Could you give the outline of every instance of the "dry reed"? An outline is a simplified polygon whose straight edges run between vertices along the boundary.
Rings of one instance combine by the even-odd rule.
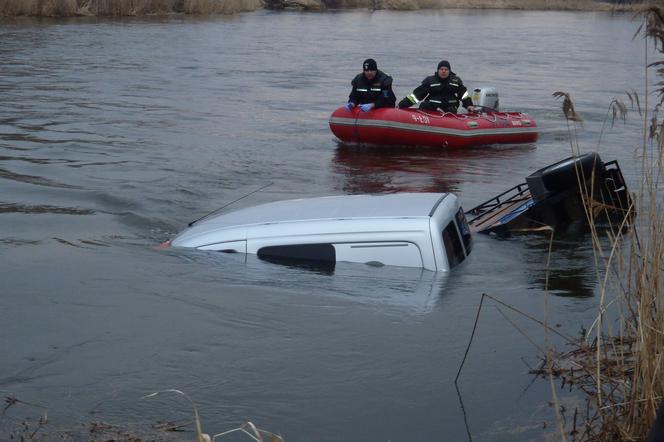
[[[635,11],[653,0],[645,0],[634,2],[620,2],[614,3],[591,0],[403,0],[0,0],[0,17],[31,16],[133,16],[153,14],[172,14],[176,13],[195,14],[230,14],[267,8],[274,9],[283,9],[294,8],[308,10],[318,10],[348,8],[390,9],[394,10],[447,9],[459,8],[468,9],[520,9],[524,10]]]
[[[211,442],[233,433],[240,433],[245,435],[257,442],[285,442],[281,436],[259,428],[250,421],[246,422],[239,427],[216,434],[212,436],[202,431],[202,426],[197,407],[191,398],[182,391],[175,389],[167,389],[144,396],[144,398],[151,398],[163,393],[174,393],[183,396],[190,404],[194,413],[194,417],[196,436],[196,442]]]
[[[71,426],[66,429],[48,428],[49,420],[44,406],[21,400],[12,394],[4,398],[6,405],[0,412],[0,439],[5,440],[12,440],[26,442],[36,442],[86,440],[91,442],[128,441],[149,440],[155,442],[180,442],[184,440],[191,441],[191,436],[182,434],[191,426],[192,422],[178,423],[170,421],[166,422],[160,421],[147,428],[145,424],[113,424],[97,420]],[[151,398],[166,393],[175,393],[185,398],[191,405],[194,417],[195,442],[213,442],[230,434],[239,433],[256,442],[284,442],[284,437],[259,428],[253,422],[246,422],[238,427],[211,436],[203,432],[198,409],[192,399],[182,391],[174,389],[168,389],[145,395],[143,399]],[[8,410],[16,406],[24,406],[42,409],[41,415],[37,418],[26,418],[16,421],[11,418],[10,422],[2,420]]]
[[[637,216],[632,228],[626,232],[623,228],[627,221],[608,230],[609,240],[603,240],[588,207],[588,214],[599,285],[599,303],[596,319],[571,350],[563,353],[550,353],[547,357],[548,364],[536,372],[544,375],[559,377],[563,386],[584,393],[587,400],[585,410],[576,409],[561,436],[576,441],[613,441],[644,440],[656,417],[657,409],[664,396],[663,360],[664,356],[664,295],[663,291],[664,253],[664,216],[661,191],[664,185],[664,126],[658,114],[664,100],[664,80],[658,84],[660,101],[656,103],[649,118],[647,99],[642,110],[636,92],[628,93],[629,101],[637,106],[644,119],[643,143],[634,151],[640,159],[641,179],[635,199]],[[648,39],[654,42],[659,53],[664,53],[664,4],[647,9],[644,15],[644,25],[637,34],[643,31]],[[614,99],[606,115],[615,118],[619,114],[624,119],[625,105]],[[562,108],[569,121],[577,118],[568,95]],[[664,60],[648,64],[648,68],[656,67],[658,76],[664,77]],[[578,154],[578,147],[572,143],[572,150]]]

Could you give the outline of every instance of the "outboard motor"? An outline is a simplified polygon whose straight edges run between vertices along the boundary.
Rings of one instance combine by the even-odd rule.
[[[599,195],[602,185],[606,176],[606,168],[599,155],[595,151],[581,155],[570,157],[538,170],[525,178],[532,197],[534,201],[542,201],[564,191],[583,191],[592,189]],[[591,183],[591,178],[595,179],[595,184]],[[581,187],[578,186],[581,179]],[[594,198],[598,200],[602,198]]]
[[[483,87],[474,89],[472,97],[473,104],[476,106],[480,106],[488,110],[499,111],[499,101],[497,89],[494,87]]]

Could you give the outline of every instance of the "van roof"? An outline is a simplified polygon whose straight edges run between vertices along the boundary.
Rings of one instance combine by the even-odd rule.
[[[334,196],[289,200],[273,202],[225,213],[197,222],[194,227],[203,225],[214,228],[251,224],[290,222],[294,221],[328,219],[403,217],[429,217],[440,203],[450,193],[400,193],[396,194],[341,196]]]

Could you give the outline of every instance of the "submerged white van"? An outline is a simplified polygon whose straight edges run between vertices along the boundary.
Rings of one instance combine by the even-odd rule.
[[[190,247],[202,250],[257,254],[259,258],[331,262],[343,261],[381,265],[419,267],[434,271],[447,271],[464,260],[471,251],[472,241],[470,230],[456,196],[449,193],[400,193],[398,194],[335,196],[279,201],[206,217],[194,223],[171,241],[172,247]]]

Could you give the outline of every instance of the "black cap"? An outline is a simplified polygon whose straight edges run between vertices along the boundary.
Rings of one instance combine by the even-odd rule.
[[[438,63],[437,69],[439,69],[442,67],[447,67],[448,70],[451,70],[451,66],[449,62],[447,60],[443,60]]]
[[[370,70],[371,71],[376,71],[377,69],[377,64],[375,60],[370,58],[366,59],[363,63],[363,70],[366,71]]]

